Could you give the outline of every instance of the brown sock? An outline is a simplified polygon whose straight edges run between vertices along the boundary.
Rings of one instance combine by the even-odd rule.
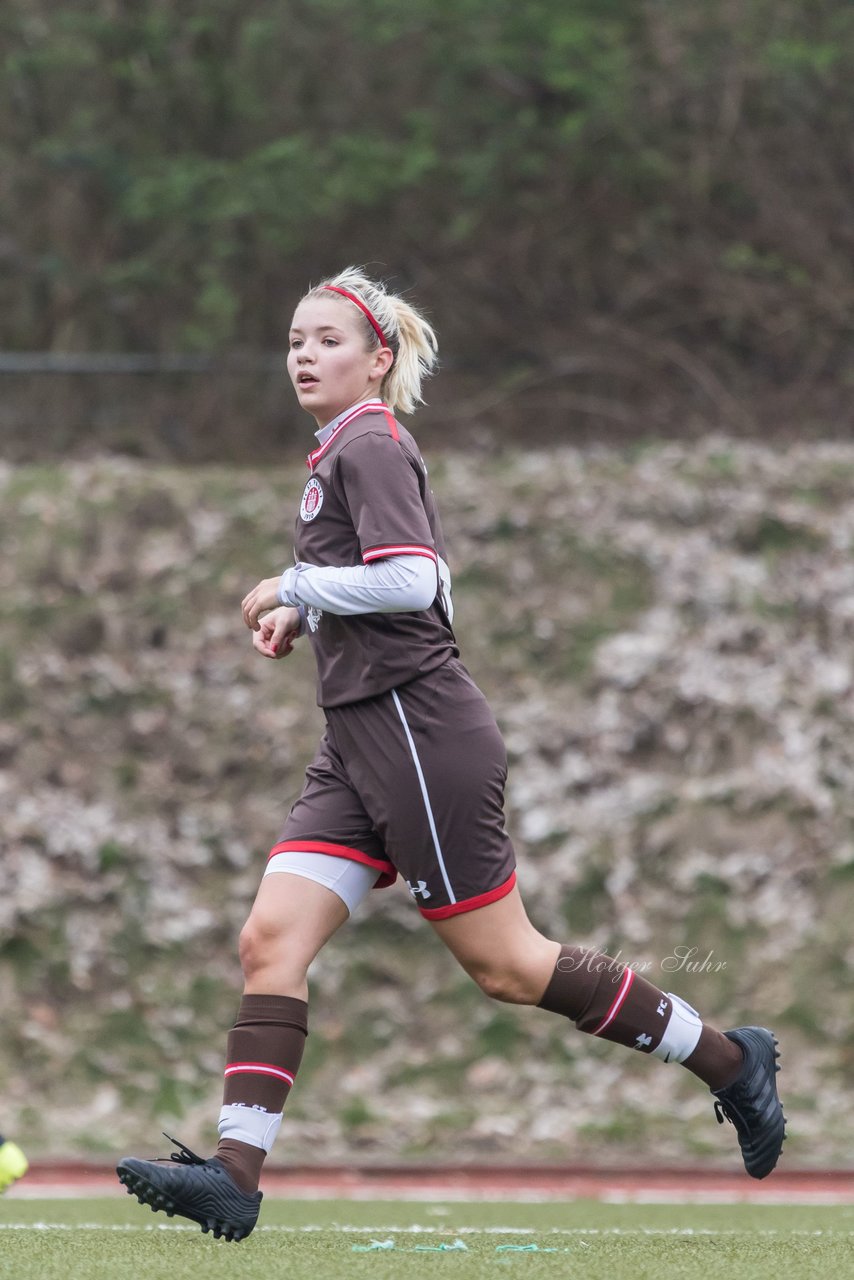
[[[248,1193],[257,1192],[264,1162],[267,1154],[264,1148],[255,1146],[233,1139],[221,1138],[218,1143],[214,1157],[217,1161],[225,1166],[233,1179],[242,1190]]]
[[[722,1033],[704,1024],[697,1046],[693,1053],[682,1062],[684,1066],[708,1085],[711,1090],[721,1089],[733,1083],[740,1073],[744,1060],[743,1051],[735,1042],[731,1041]]]
[[[538,1006],[570,1018],[581,1031],[671,1061],[679,1061],[713,1089],[729,1084],[738,1074],[742,1060],[742,1050],[721,1033],[700,1024],[697,1015],[683,1002],[660,990],[621,962],[593,949],[562,946],[553,976]],[[697,1033],[699,1037],[686,1056],[679,1056]]]
[[[216,1160],[226,1167],[236,1183],[246,1192],[257,1191],[263,1162],[279,1126],[284,1105],[300,1064],[307,1034],[307,1002],[292,997],[267,995],[243,995],[236,1022],[228,1037],[223,1104],[219,1126],[221,1137],[215,1153]]]

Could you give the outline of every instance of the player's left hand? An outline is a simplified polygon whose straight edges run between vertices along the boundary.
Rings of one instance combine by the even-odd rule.
[[[242,612],[245,623],[251,630],[258,630],[260,614],[279,607],[278,590],[281,578],[277,576],[263,580],[245,596],[242,602]]]
[[[300,634],[300,616],[298,610],[287,606],[281,606],[265,614],[259,621],[257,630],[253,632],[252,641],[254,649],[267,658],[279,659],[288,655],[292,651],[294,643]]]

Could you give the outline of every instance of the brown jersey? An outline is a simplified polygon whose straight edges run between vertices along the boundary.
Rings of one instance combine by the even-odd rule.
[[[295,545],[297,561],[312,566],[348,568],[389,556],[416,555],[429,557],[437,566],[437,595],[429,609],[420,612],[376,613],[342,616],[310,607],[306,611],[307,632],[316,658],[318,703],[323,707],[339,706],[380,695],[436,668],[459,654],[450,623],[449,582],[442,531],[427,472],[414,439],[380,401],[361,403],[345,414],[326,441],[309,455],[310,478],[304,491],[296,522]]]

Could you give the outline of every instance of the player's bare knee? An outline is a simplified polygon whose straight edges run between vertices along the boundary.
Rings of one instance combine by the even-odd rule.
[[[321,944],[314,931],[293,920],[281,920],[267,913],[254,910],[244,926],[239,939],[239,956],[244,978],[248,984],[262,976],[267,979],[273,976],[282,989],[305,982],[309,965],[315,957]]]
[[[248,979],[254,976],[260,967],[263,948],[259,946],[258,934],[251,916],[241,931],[238,946],[239,960],[244,977]]]
[[[248,919],[241,932],[239,940],[239,958],[244,977],[248,980],[256,976],[260,972],[269,967],[283,947],[284,941],[281,929],[274,928],[253,913]]]
[[[474,969],[471,975],[484,993],[491,998],[503,1003],[520,1004],[534,1004],[538,998],[530,977],[524,970],[520,970],[510,965]]]

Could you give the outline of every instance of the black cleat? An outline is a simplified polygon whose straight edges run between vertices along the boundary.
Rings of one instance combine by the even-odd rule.
[[[758,1179],[766,1177],[776,1166],[785,1136],[786,1123],[776,1084],[776,1074],[779,1070],[777,1040],[769,1030],[758,1027],[744,1027],[725,1032],[726,1037],[741,1047],[744,1054],[744,1065],[738,1077],[731,1085],[711,1092],[716,1099],[715,1111],[719,1124],[727,1120],[735,1126],[746,1170],[749,1175]]]
[[[215,1238],[239,1242],[251,1233],[257,1221],[262,1192],[246,1193],[239,1188],[225,1168],[214,1159],[205,1160],[168,1135],[164,1135],[180,1149],[167,1159],[148,1160],[126,1157],[117,1166],[118,1177],[130,1194],[136,1195],[139,1203],[149,1205],[153,1211],[162,1210],[170,1217],[177,1214],[198,1223],[204,1232],[212,1232]]]

